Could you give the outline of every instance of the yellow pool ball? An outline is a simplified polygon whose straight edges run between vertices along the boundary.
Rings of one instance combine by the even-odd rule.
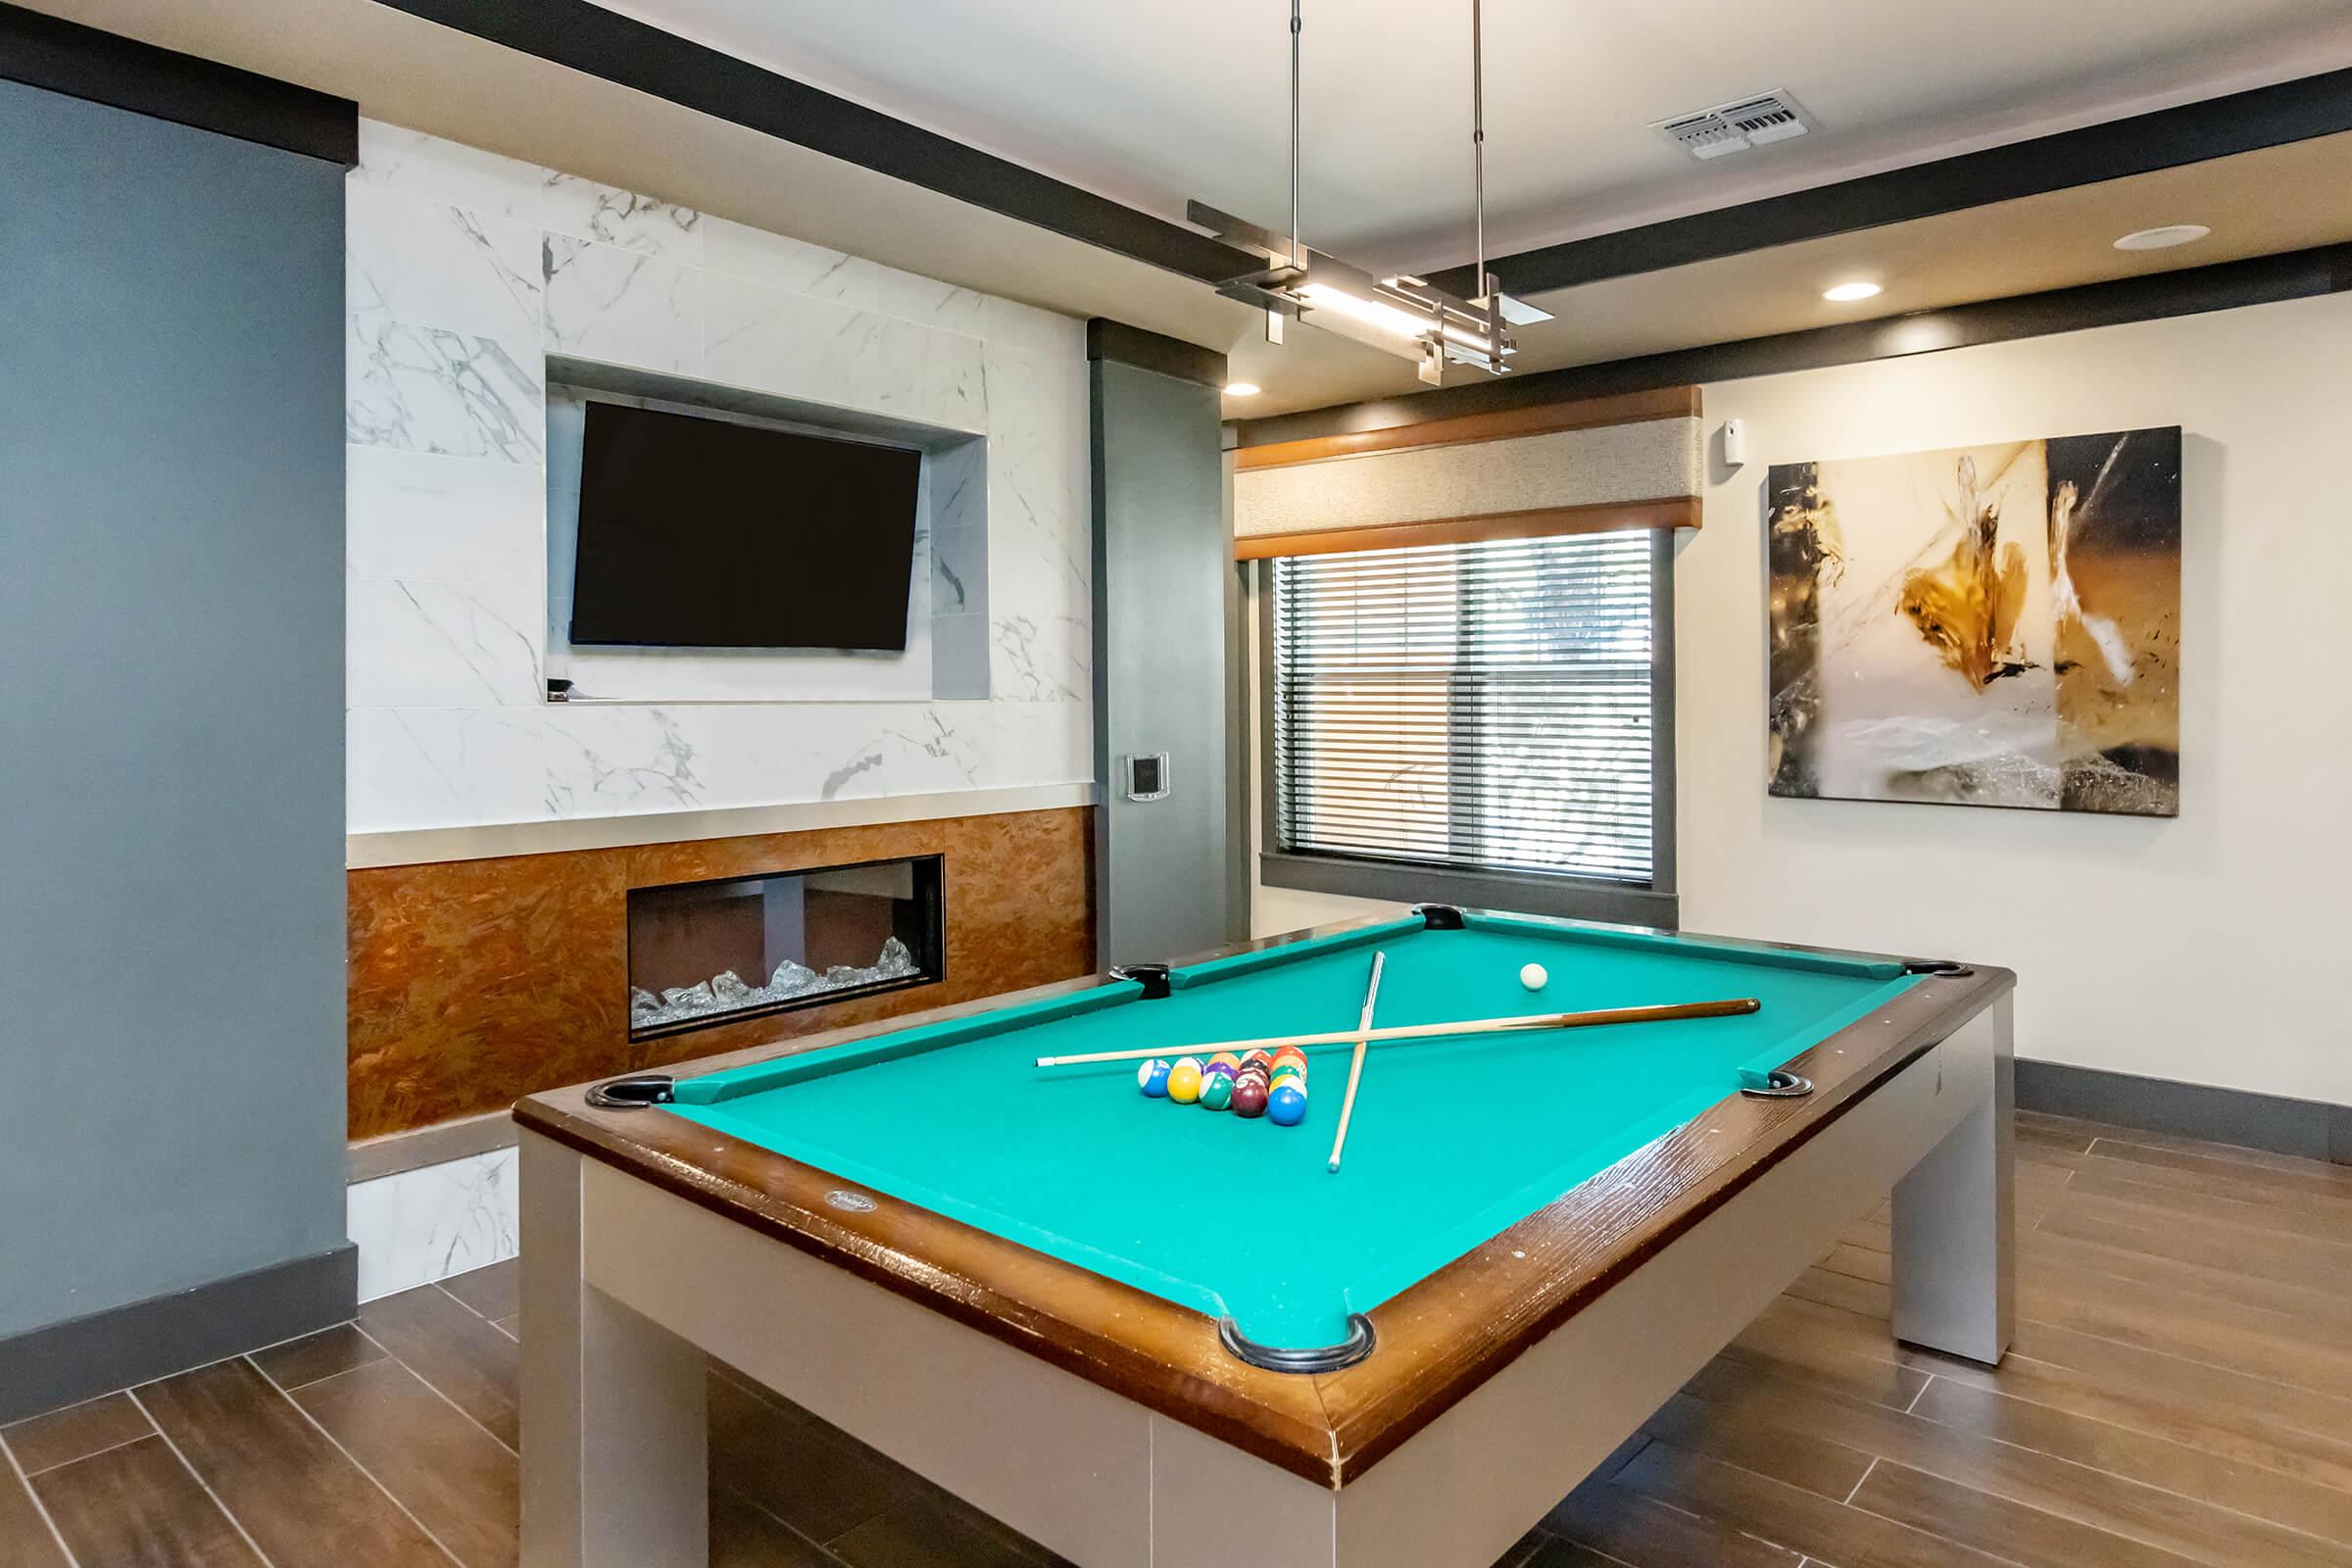
[[[1166,1085],[1166,1095],[1169,1100],[1181,1103],[1192,1103],[1200,1098],[1202,1076],[1202,1066],[1197,1058],[1187,1056],[1178,1059],[1169,1070]]]

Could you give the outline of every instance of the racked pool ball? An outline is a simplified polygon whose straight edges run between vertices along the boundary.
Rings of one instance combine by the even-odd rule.
[[[1172,1064],[1164,1058],[1153,1058],[1141,1063],[1137,1073],[1138,1088],[1146,1097],[1164,1098],[1168,1093],[1168,1085]]]
[[[1228,1107],[1235,1092],[1235,1078],[1229,1073],[1212,1070],[1204,1074],[1199,1091],[1198,1103],[1210,1110],[1222,1110]]]
[[[1293,1084],[1277,1084],[1269,1096],[1266,1108],[1269,1119],[1281,1126],[1296,1126],[1304,1119],[1307,1106],[1307,1097],[1303,1090]]]
[[[1241,1057],[1241,1062],[1244,1067],[1254,1065],[1262,1069],[1271,1070],[1272,1060],[1270,1054],[1261,1049],[1252,1049]]]
[[[1191,1103],[1197,1101],[1200,1091],[1202,1075],[1201,1065],[1197,1058],[1186,1056],[1177,1059],[1171,1066],[1166,1086],[1167,1098],[1179,1103]]]
[[[1234,1113],[1243,1117],[1256,1117],[1265,1114],[1269,1101],[1269,1093],[1262,1081],[1252,1075],[1245,1075],[1238,1080],[1231,1094],[1230,1106]]]

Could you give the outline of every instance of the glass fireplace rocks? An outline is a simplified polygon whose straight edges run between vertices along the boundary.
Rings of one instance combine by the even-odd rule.
[[[943,975],[943,881],[941,857],[931,856],[631,890],[627,896],[630,1038],[642,1039],[938,981]]]

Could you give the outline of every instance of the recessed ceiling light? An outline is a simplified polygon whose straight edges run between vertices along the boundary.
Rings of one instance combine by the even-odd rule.
[[[2152,227],[2126,234],[2114,242],[2114,248],[2125,251],[2140,251],[2164,249],[2188,244],[2207,237],[2211,232],[2210,226],[2199,224],[2174,224]]]
[[[1851,303],[1872,298],[1882,293],[1882,286],[1874,282],[1856,280],[1838,284],[1824,291],[1823,298],[1828,301],[1838,303]]]
[[[1235,397],[1249,397],[1258,395],[1261,389],[1257,384],[1246,381],[1234,381],[1226,384],[1223,390],[1225,395]]]

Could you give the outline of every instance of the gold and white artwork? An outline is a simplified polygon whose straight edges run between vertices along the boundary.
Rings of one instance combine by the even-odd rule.
[[[1775,796],[1883,800],[2169,816],[2178,814],[2181,431],[2166,427],[1873,458],[1773,466],[1767,482],[1771,662],[1769,781]]]

